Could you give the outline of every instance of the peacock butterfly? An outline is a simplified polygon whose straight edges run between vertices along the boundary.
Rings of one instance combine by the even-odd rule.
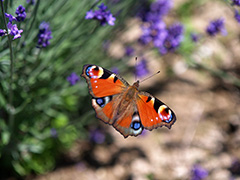
[[[176,120],[176,117],[174,113],[169,107],[149,93],[138,90],[139,86],[139,81],[137,81],[131,86],[119,75],[115,74],[108,70],[99,66],[87,64],[83,66],[83,71],[81,76],[83,76],[88,84],[89,92],[92,96],[92,105],[96,112],[96,117],[100,119],[106,123],[111,125],[118,131],[126,138],[130,135],[135,136],[140,135],[144,128],[150,130],[158,127],[165,126],[170,129]]]

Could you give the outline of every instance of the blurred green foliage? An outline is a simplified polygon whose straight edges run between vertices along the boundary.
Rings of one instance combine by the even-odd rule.
[[[86,12],[95,6],[102,2],[84,0],[80,1],[76,0],[65,0],[57,1],[53,0],[45,1],[36,1],[35,5],[28,4],[24,1],[5,0],[3,3],[7,13],[14,14],[17,7],[21,4],[26,8],[27,17],[24,22],[18,24],[19,29],[23,29],[22,38],[12,41],[13,53],[13,63],[14,69],[12,78],[13,100],[11,104],[9,101],[11,81],[10,64],[10,53],[8,45],[7,37],[1,37],[0,48],[0,151],[1,171],[6,173],[0,175],[4,176],[14,173],[17,175],[24,176],[32,172],[37,173],[43,173],[53,169],[60,154],[65,150],[71,147],[72,143],[78,138],[87,138],[87,132],[86,127],[95,121],[94,114],[91,110],[89,113],[90,102],[87,96],[87,86],[85,82],[81,81],[75,86],[70,86],[66,79],[72,71],[80,75],[83,65],[87,63],[100,64],[109,67],[112,63],[103,50],[103,42],[114,38],[117,29],[123,28],[123,20],[128,16],[134,13],[134,0],[118,2],[118,6],[113,6],[114,1],[105,2],[113,14],[118,16],[115,26],[100,26],[99,22],[92,20],[85,20]],[[50,45],[43,49],[36,48],[38,39],[39,24],[44,21],[49,22],[53,37],[50,41]],[[4,27],[2,14],[1,13],[0,27]]]

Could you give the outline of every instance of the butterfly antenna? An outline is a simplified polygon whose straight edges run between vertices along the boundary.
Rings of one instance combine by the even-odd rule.
[[[139,82],[141,83],[147,80],[160,73],[160,69],[159,71],[155,73],[144,79]]]
[[[137,64],[137,57],[135,57],[135,68],[136,70]],[[135,81],[137,81],[137,71],[135,70]]]

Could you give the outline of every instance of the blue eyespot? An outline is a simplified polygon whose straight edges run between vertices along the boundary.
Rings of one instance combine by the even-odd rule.
[[[92,66],[88,66],[90,67],[87,67],[86,71],[86,75],[90,77],[89,72],[90,71]]]
[[[173,117],[171,113],[171,115],[170,118],[167,120],[164,121],[168,123],[171,122]]]
[[[131,124],[131,128],[135,129],[133,130],[139,130],[137,129],[141,128],[141,123],[139,122],[134,122]]]
[[[98,98],[97,97],[96,102],[100,107],[103,107],[105,104],[105,100],[102,98]]]

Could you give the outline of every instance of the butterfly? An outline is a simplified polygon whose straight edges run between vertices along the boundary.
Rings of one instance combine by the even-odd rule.
[[[122,77],[106,69],[96,65],[87,64],[83,66],[83,70],[81,76],[85,78],[88,84],[89,92],[92,97],[92,106],[95,110],[96,114],[96,117],[106,123],[111,125],[118,131],[126,138],[129,136],[136,136],[142,133],[143,129],[151,130],[158,127],[165,126],[170,129],[176,120],[176,117],[174,113],[169,107],[159,100],[150,94],[146,92],[138,90],[139,86],[139,81],[136,81],[133,85],[129,85]]]

